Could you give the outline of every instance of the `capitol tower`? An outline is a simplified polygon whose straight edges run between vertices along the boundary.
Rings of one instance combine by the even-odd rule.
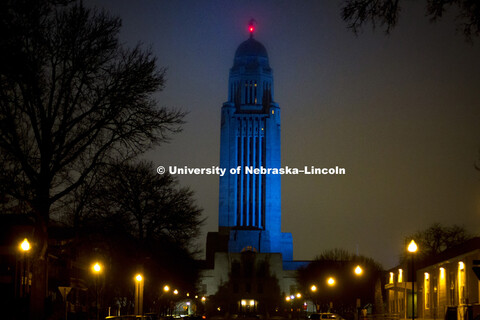
[[[275,252],[282,253],[283,260],[292,260],[292,240],[291,233],[281,233],[281,176],[277,174],[247,174],[245,168],[281,168],[280,109],[278,104],[274,102],[273,77],[265,47],[254,38],[254,27],[251,23],[249,27],[250,38],[239,45],[236,51],[233,66],[230,70],[228,90],[228,101],[224,103],[221,112],[221,128],[220,167],[229,170],[240,168],[235,174],[227,174],[220,178],[219,203],[219,234],[229,234],[228,245],[228,252],[241,252],[245,250],[253,250],[257,252]]]
[[[229,75],[228,92],[228,100],[222,105],[221,113],[220,167],[226,169],[226,174],[219,179],[219,225],[218,232],[208,232],[207,239],[205,267],[201,276],[202,291],[208,295],[215,295],[218,289],[228,281],[233,281],[231,295],[237,296],[239,308],[250,303],[257,307],[262,295],[258,292],[254,295],[255,288],[267,294],[261,279],[242,278],[251,271],[242,273],[245,268],[266,270],[265,265],[272,276],[277,279],[280,292],[288,293],[295,283],[295,269],[304,263],[293,260],[292,234],[281,232],[281,174],[258,174],[246,171],[249,169],[272,169],[281,167],[281,115],[279,106],[274,100],[273,74],[265,47],[254,38],[255,27],[253,19],[248,26],[249,38],[238,46]]]

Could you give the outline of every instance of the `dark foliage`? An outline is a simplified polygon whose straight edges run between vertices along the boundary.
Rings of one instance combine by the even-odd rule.
[[[311,300],[317,303],[321,312],[328,312],[330,302],[333,302],[333,307],[335,311],[346,316],[353,315],[356,310],[355,302],[358,297],[361,301],[362,306],[370,303],[381,308],[382,294],[376,290],[377,283],[382,279],[383,271],[382,267],[372,259],[362,256],[353,255],[344,250],[338,249],[326,251],[305,267],[299,269],[297,275],[297,281],[300,287],[300,291],[305,293]],[[327,279],[331,277],[335,279],[335,285],[330,287],[327,283]],[[363,271],[362,275],[357,275],[354,271],[357,266],[361,267]],[[315,285],[316,291],[311,290],[312,285]]]
[[[198,275],[198,268],[192,254],[195,249],[192,242],[198,235],[202,223],[201,210],[195,205],[192,192],[187,188],[180,188],[176,179],[168,174],[158,175],[152,163],[142,161],[124,163],[113,165],[98,173],[96,183],[86,185],[66,198],[65,212],[75,212],[75,215],[67,214],[64,218],[67,223],[73,225],[77,236],[74,250],[86,266],[92,262],[92,252],[97,255],[97,259],[103,262],[105,270],[102,300],[104,306],[122,306],[122,313],[128,312],[133,303],[133,276],[137,273],[143,273],[145,280],[144,306],[150,308],[158,307],[165,298],[160,296],[163,285],[167,284],[183,293],[194,293]]]
[[[464,227],[456,225],[448,226],[444,226],[439,223],[435,223],[423,230],[418,231],[411,235],[405,237],[405,248],[412,239],[417,243],[418,251],[415,259],[418,261],[426,260],[434,257],[445,250],[461,244],[474,237],[466,231]],[[405,262],[409,259],[406,250],[401,257],[400,262]]]
[[[342,8],[342,19],[347,22],[347,26],[357,34],[365,24],[371,23],[373,28],[379,25],[384,28],[386,33],[390,33],[397,23],[401,11],[400,0],[347,0]],[[456,10],[456,15],[457,27],[464,35],[465,39],[469,42],[480,35],[480,2],[473,0],[426,0],[426,15],[432,21],[436,21],[442,18],[447,10]]]
[[[193,192],[188,188],[179,187],[177,180],[169,174],[158,175],[152,163],[142,161],[118,164],[110,166],[105,172],[97,175],[101,179],[94,185],[90,185],[88,192],[84,190],[82,199],[81,194],[67,203],[74,205],[68,211],[76,211],[78,216],[74,220],[81,221],[82,227],[92,230],[99,226],[104,229],[119,230],[125,231],[143,247],[148,247],[153,243],[167,239],[168,242],[175,243],[184,248],[191,248],[192,240],[198,236],[200,227],[203,222],[201,218],[201,209],[196,206],[193,197]],[[82,202],[81,206],[77,202]]]
[[[32,284],[32,310],[38,317],[42,318],[45,289],[45,271],[49,220],[58,208],[59,201],[91,178],[103,164],[132,158],[168,139],[169,134],[180,130],[184,113],[157,107],[152,95],[164,87],[164,70],[157,68],[155,59],[150,52],[142,50],[139,46],[132,49],[123,48],[117,39],[121,21],[102,12],[91,11],[73,1],[35,0],[7,0],[0,3],[0,184],[9,208],[25,207],[35,220],[34,248],[36,259]]]

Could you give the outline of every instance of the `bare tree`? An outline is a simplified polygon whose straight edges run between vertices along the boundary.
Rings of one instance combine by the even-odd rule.
[[[350,29],[357,34],[365,24],[370,23],[374,29],[378,25],[384,28],[386,33],[390,33],[397,23],[401,10],[400,0],[347,0],[342,8],[342,18],[347,24]],[[480,36],[480,4],[478,1],[464,0],[426,0],[426,15],[432,21],[436,21],[442,18],[446,10],[456,10],[457,14],[456,18],[457,24],[457,28],[461,30],[468,42],[472,41],[474,37]]]
[[[128,297],[131,289],[131,280],[123,276],[129,273],[133,274],[140,267],[143,273],[148,275],[148,285],[152,288],[145,295],[145,305],[153,305],[153,301],[158,298],[158,283],[169,283],[193,293],[198,277],[198,269],[193,256],[196,251],[196,239],[203,221],[201,214],[202,210],[195,204],[192,191],[188,188],[180,187],[176,178],[168,174],[158,175],[153,164],[145,161],[133,161],[109,166],[97,174],[99,178],[95,184],[84,184],[80,190],[67,196],[65,221],[74,226],[78,236],[74,245],[79,257],[91,256],[92,251],[98,254],[106,263],[105,268],[109,270],[106,276],[109,281],[105,285],[105,292],[108,301],[112,304],[121,297]],[[70,212],[77,212],[73,216]]]
[[[461,244],[474,237],[466,231],[464,227],[456,225],[448,226],[444,226],[439,223],[435,223],[423,230],[418,231],[411,235],[405,237],[405,243],[409,242],[413,239],[417,244],[419,249],[418,254],[420,259],[427,259],[435,256],[448,249]],[[407,257],[402,256],[400,260],[404,261]]]
[[[167,173],[160,175],[156,173],[154,165],[147,161],[134,162],[118,164],[111,167],[92,193],[94,196],[86,207],[85,214],[91,215],[89,219],[94,223],[101,223],[102,225],[121,224],[126,225],[125,229],[141,244],[149,243],[168,238],[168,242],[173,242],[182,247],[190,247],[194,239],[198,236],[200,228],[204,220],[200,217],[202,210],[196,206],[193,196],[193,192],[188,188],[178,186],[178,182],[174,177]]]
[[[157,107],[152,94],[164,88],[164,69],[157,69],[156,61],[151,53],[140,48],[126,49],[119,44],[118,37],[121,21],[104,13],[90,10],[72,1],[37,0],[7,0],[0,3],[0,152],[1,156],[0,183],[8,197],[20,203],[26,203],[35,220],[34,248],[36,253],[33,274],[31,302],[31,314],[41,319],[44,310],[46,258],[49,220],[59,200],[78,188],[95,173],[96,168],[105,163],[133,158],[154,146],[167,140],[169,133],[180,131],[184,113]]]
[[[316,303],[322,312],[326,312],[330,307],[330,302],[332,302],[336,312],[344,313],[355,312],[355,302],[357,298],[361,299],[362,304],[373,303],[376,313],[382,313],[383,304],[382,299],[381,280],[383,276],[383,269],[381,265],[371,258],[359,255],[354,255],[343,249],[334,249],[325,251],[304,267],[301,267],[297,272],[297,282],[301,291]],[[335,280],[335,289],[333,290],[327,283],[327,279],[331,277]],[[361,276],[354,271],[358,265],[362,269]],[[315,291],[310,290],[313,284],[316,288]]]

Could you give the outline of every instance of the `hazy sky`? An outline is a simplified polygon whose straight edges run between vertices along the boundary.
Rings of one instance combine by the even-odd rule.
[[[84,3],[102,7],[123,19],[121,40],[130,46],[140,42],[153,50],[160,66],[168,67],[166,89],[158,95],[158,104],[190,111],[183,132],[174,136],[172,142],[157,149],[149,155],[156,165],[202,167],[219,165],[220,110],[227,97],[228,74],[237,46],[248,38],[247,23],[253,17],[257,22],[256,39],[266,47],[274,74],[274,99],[282,110],[282,165],[292,167],[315,166],[319,167],[342,166],[348,171],[345,176],[282,176],[282,230],[293,234],[295,260],[310,260],[326,249],[341,248],[372,257],[388,268],[395,265],[403,247],[403,237],[437,222],[447,225],[460,224],[473,234],[480,234],[480,173],[473,168],[480,149],[480,37],[473,46],[466,43],[450,16],[432,25],[424,15],[424,1],[405,1],[398,25],[388,37],[379,29],[374,31],[368,26],[357,38],[340,18],[341,1],[243,1],[91,0]],[[218,176],[179,176],[181,183],[192,188],[207,220],[198,244],[204,246],[207,231],[218,231]]]

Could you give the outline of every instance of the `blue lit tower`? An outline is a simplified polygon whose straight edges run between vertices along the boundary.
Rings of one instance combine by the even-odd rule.
[[[234,63],[229,75],[228,101],[223,104],[221,115],[220,167],[227,169],[227,173],[220,179],[219,204],[219,233],[208,237],[206,246],[215,247],[217,251],[239,252],[250,250],[262,253],[281,253],[284,261],[292,260],[292,240],[291,233],[281,233],[281,176],[270,174],[245,174],[245,167],[262,168],[281,168],[280,108],[273,98],[273,77],[265,47],[253,37],[254,28],[252,20],[249,25],[250,38],[240,44],[235,53]],[[228,174],[229,169],[241,167],[241,174]]]

